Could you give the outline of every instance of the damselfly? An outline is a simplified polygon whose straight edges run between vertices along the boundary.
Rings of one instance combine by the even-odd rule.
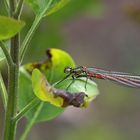
[[[75,78],[84,77],[86,77],[85,89],[86,88],[87,80],[89,79],[94,80],[94,78],[108,80],[113,81],[117,83],[121,83],[120,84],[135,88],[140,88],[140,75],[133,75],[128,73],[120,72],[108,71],[100,69],[94,68],[89,68],[82,66],[74,68],[72,68],[68,66],[64,70],[65,73],[68,74],[63,80],[60,81],[62,81],[66,79],[70,76],[73,78],[73,82]]]

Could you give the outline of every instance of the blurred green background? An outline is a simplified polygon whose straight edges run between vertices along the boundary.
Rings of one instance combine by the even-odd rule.
[[[71,0],[70,3],[58,12],[49,17],[45,18],[39,27],[32,41],[24,62],[24,63],[44,60],[46,58],[45,51],[48,48],[61,48],[71,54],[77,65],[87,66],[101,68],[108,70],[121,71],[135,73],[140,73],[140,66],[139,62],[140,58],[140,1],[138,0],[86,0]],[[78,109],[71,107],[67,108],[66,111],[57,118],[49,122],[41,123],[34,126],[29,136],[28,140],[86,140],[84,139],[93,140],[140,140],[140,90],[138,89],[129,88],[116,85],[108,81],[97,80],[95,79],[100,91],[100,95],[95,99],[87,109]],[[22,34],[22,38],[26,34],[33,20],[34,15],[33,14],[29,7],[25,6],[22,18],[27,24],[25,30]],[[1,100],[0,101],[0,119],[0,132],[3,125],[3,110]],[[26,120],[22,120],[20,124],[18,135],[20,135],[25,125]]]

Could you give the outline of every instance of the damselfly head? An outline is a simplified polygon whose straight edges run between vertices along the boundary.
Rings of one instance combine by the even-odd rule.
[[[64,69],[64,73],[68,74],[72,71],[72,67],[68,66]]]

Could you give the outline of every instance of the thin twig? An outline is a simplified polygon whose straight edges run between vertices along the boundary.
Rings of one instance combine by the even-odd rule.
[[[41,101],[36,98],[35,98],[33,99],[28,103],[30,104],[28,104],[17,114],[13,120],[15,121],[19,121],[28,111],[36,106],[36,105]]]
[[[26,140],[26,139],[28,135],[28,134],[33,126],[42,108],[44,104],[42,101],[38,106],[35,113],[34,113],[33,117],[29,122],[26,127],[20,139],[18,140]]]

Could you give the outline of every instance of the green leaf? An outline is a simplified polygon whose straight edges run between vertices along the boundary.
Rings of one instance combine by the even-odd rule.
[[[26,0],[27,4],[32,8],[36,15],[37,14],[42,13],[43,12],[45,17],[45,15],[49,15],[53,13],[54,13],[66,5],[70,0],[52,0],[52,2],[49,7],[47,7],[49,2],[49,0]]]
[[[0,40],[5,40],[10,38],[17,34],[23,27],[25,24],[26,23],[22,21],[18,21],[14,19],[8,17],[2,16],[0,16]]]
[[[23,109],[23,107],[25,107],[35,96],[33,92],[31,78],[29,74],[22,68],[20,74],[20,78],[19,85],[20,83],[19,94],[19,98],[18,102],[19,110]],[[63,109],[61,108],[57,108],[59,107],[54,106],[47,102],[46,101],[43,105],[42,109],[41,109],[40,113],[35,122],[40,122],[50,120],[56,117],[63,112]],[[34,115],[38,106],[36,106],[36,107],[26,113],[25,117],[30,121]]]

